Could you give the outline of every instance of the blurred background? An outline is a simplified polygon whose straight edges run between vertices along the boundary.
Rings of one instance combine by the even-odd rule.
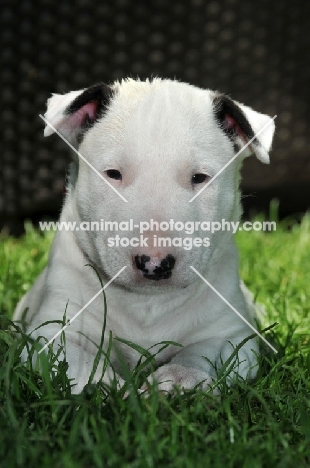
[[[66,171],[70,159],[68,146],[56,135],[47,139],[43,139],[43,124],[38,115],[45,112],[45,103],[52,92],[63,93],[88,86],[99,81],[110,82],[127,76],[144,78],[152,76],[175,78],[206,88],[216,89],[270,116],[277,114],[276,125],[277,129],[269,167],[251,158],[246,161],[243,171],[243,202],[246,215],[262,210],[268,213],[270,200],[278,198],[280,217],[303,212],[310,207],[310,133],[309,129],[310,67],[310,2],[306,0],[261,0],[257,3],[246,0],[100,0],[55,1],[51,0],[1,0],[1,112],[0,227],[4,225],[14,234],[22,232],[24,219],[36,220],[48,217],[58,217],[62,203],[62,195]]]

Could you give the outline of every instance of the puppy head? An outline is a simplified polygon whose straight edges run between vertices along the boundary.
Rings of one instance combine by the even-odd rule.
[[[243,158],[253,153],[262,161],[267,163],[275,125],[268,116],[259,113],[218,93],[174,81],[156,79],[150,82],[127,80],[108,86],[102,84],[63,95],[54,95],[48,102],[46,120],[71,143],[88,162],[80,160],[71,179],[62,219],[88,222],[101,221],[113,223],[114,230],[76,231],[77,241],[84,252],[101,271],[111,278],[125,265],[126,269],[116,280],[120,285],[133,290],[149,292],[185,287],[198,280],[190,265],[202,273],[216,266],[222,255],[227,255],[227,250],[232,243],[232,232],[228,230],[211,233],[200,223],[240,220],[239,171]],[[144,224],[143,239],[138,227],[127,231],[129,220],[133,220],[133,226]],[[207,183],[209,185],[194,200],[190,201]],[[250,140],[250,145],[238,156],[234,157]],[[50,135],[54,130],[47,126],[44,135]],[[122,243],[116,240],[117,235],[128,240]],[[255,136],[266,123],[270,123],[259,135]],[[194,238],[208,241],[194,242]],[[128,202],[119,197],[116,191]]]

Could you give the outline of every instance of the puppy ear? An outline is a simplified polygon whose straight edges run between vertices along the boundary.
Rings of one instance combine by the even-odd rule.
[[[250,108],[230,99],[229,97],[217,94],[214,99],[214,106],[215,116],[222,129],[232,141],[236,151],[241,150],[245,143],[253,138],[252,142],[242,153],[244,157],[248,156],[254,153],[258,159],[265,163],[269,163],[269,151],[271,147],[275,126],[274,122],[269,116],[257,112]],[[269,121],[271,123],[256,137],[256,133],[260,131]]]
[[[76,146],[81,140],[86,131],[94,124],[96,120],[102,117],[113,96],[113,90],[108,86],[101,83],[79,91],[73,91],[63,95],[57,94],[53,94],[51,98],[47,100],[47,111],[45,115],[46,120],[72,144]],[[49,136],[56,132],[47,124],[44,131],[44,136]]]

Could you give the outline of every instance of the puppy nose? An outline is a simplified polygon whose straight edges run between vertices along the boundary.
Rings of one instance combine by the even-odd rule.
[[[145,255],[135,255],[135,261],[136,267],[144,273],[144,277],[151,280],[156,280],[167,279],[171,277],[174,266],[176,261],[173,255],[169,254],[164,258],[152,257]]]

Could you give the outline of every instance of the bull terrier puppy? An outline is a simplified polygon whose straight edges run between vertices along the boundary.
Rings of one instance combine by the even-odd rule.
[[[275,126],[272,119],[215,91],[202,89],[177,81],[156,78],[144,81],[128,79],[110,85],[99,84],[63,95],[54,94],[47,102],[45,137],[58,131],[79,153],[71,165],[60,222],[75,222],[76,230],[58,230],[55,236],[47,265],[32,288],[18,304],[14,317],[17,322],[28,307],[28,331],[34,337],[43,336],[49,341],[59,332],[61,325],[52,322],[36,330],[45,321],[62,320],[66,309],[66,319],[70,320],[88,304],[66,329],[66,355],[69,377],[74,379],[74,393],[81,392],[89,378],[100,341],[104,319],[104,302],[102,294],[95,296],[101,288],[96,272],[86,264],[92,265],[100,275],[106,287],[107,309],[104,352],[107,348],[109,334],[135,343],[156,353],[162,341],[178,342],[182,347],[171,344],[156,355],[157,369],[150,377],[161,391],[172,391],[176,385],[185,390],[199,385],[206,390],[216,378],[216,369],[228,359],[235,347],[253,332],[227,304],[231,304],[249,323],[253,323],[246,292],[240,282],[238,270],[238,255],[231,228],[206,233],[203,222],[239,222],[241,214],[239,185],[240,169],[244,157],[255,154],[263,163],[267,163]],[[123,342],[114,340],[109,364],[102,381],[109,384],[114,377],[122,384],[120,357],[133,369],[140,357],[139,353]],[[249,378],[255,377],[258,348],[257,339],[251,339],[240,348],[236,365],[229,377],[229,383],[239,376]],[[114,222],[114,227],[130,220],[134,229],[117,233],[120,239],[126,234],[127,242],[117,242],[116,231],[80,229],[82,222]],[[94,382],[102,378],[103,356],[94,376]],[[194,234],[180,228],[189,224],[195,228]],[[249,145],[235,158],[236,154],[250,141]],[[54,341],[54,348],[59,344],[59,335]],[[143,225],[143,240],[138,227]],[[202,277],[217,290],[211,289]]]

